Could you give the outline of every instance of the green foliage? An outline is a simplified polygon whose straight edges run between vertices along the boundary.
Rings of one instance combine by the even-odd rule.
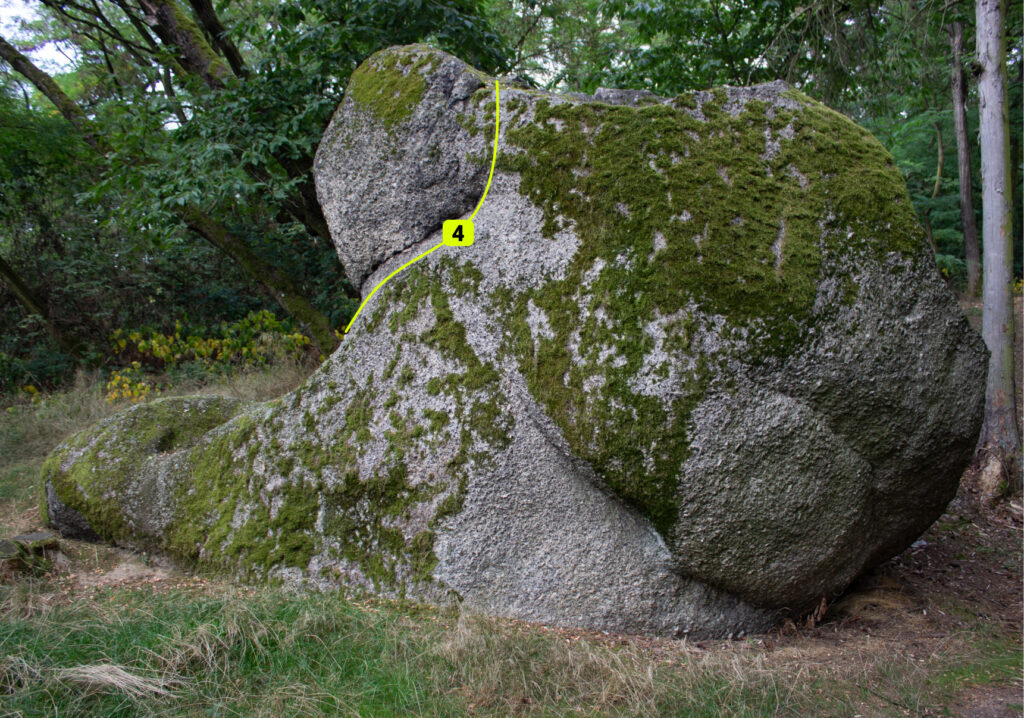
[[[866,120],[862,123],[879,138],[890,152],[904,176],[919,219],[931,237],[937,252],[963,259],[964,255],[960,214],[956,143],[951,109],[914,111],[911,102],[903,102],[896,117]],[[968,115],[968,127],[976,127],[977,109]],[[977,224],[981,222],[980,201],[975,201]],[[973,158],[975,171],[979,168],[979,153],[974,151]],[[939,176],[939,145],[941,141],[943,162]]]
[[[76,362],[100,363],[106,339],[118,327],[149,325],[167,332],[167,318],[187,313],[197,325],[233,321],[271,304],[258,295],[258,281],[220,252],[197,240],[179,219],[182,207],[197,207],[215,219],[297,288],[334,327],[343,327],[359,303],[342,270],[317,205],[311,177],[312,159],[321,135],[355,67],[372,52],[389,45],[428,40],[489,71],[505,63],[500,39],[488,29],[476,0],[419,1],[313,0],[282,5],[256,1],[217,9],[229,30],[222,40],[243,48],[236,72],[210,84],[182,66],[184,59],[166,51],[137,7],[105,1],[86,6],[43,5],[33,41],[58,40],[75,46],[75,67],[56,79],[88,112],[107,151],[99,158],[71,126],[35,95],[27,108],[16,103],[18,88],[7,82],[0,90],[0,253],[32,287],[39,288],[57,326],[65,328],[79,349]],[[36,325],[31,336],[21,327],[26,311],[0,290],[0,350],[12,358],[2,366],[5,385],[60,382],[71,364]]]
[[[121,136],[118,144],[142,145],[159,160],[144,168],[140,188],[146,193],[139,220],[185,202],[197,202],[206,207],[231,207],[243,217],[255,214],[270,242],[309,244],[308,227],[295,225],[294,216],[281,226],[290,202],[303,183],[309,183],[312,155],[352,73],[361,61],[380,48],[428,39],[487,69],[497,69],[503,62],[499,41],[476,16],[476,4],[466,0],[442,2],[343,0],[307,0],[303,2],[251,8],[255,12],[242,12],[230,34],[235,42],[253,47],[246,75],[233,78],[222,88],[189,85],[172,100],[148,91],[121,110],[130,114],[115,125]],[[171,132],[154,132],[154,123],[165,123],[170,112],[183,109],[187,103],[194,114]],[[125,182],[124,165],[117,161],[108,176],[109,182]],[[334,250],[329,242],[319,242],[319,250],[332,257]]]
[[[48,113],[30,110],[0,93],[0,223],[0,255],[44,299],[53,320],[79,349],[79,361],[97,365],[106,355],[106,339],[118,326],[164,325],[168,315],[190,314],[197,323],[236,318],[266,304],[234,264],[205,244],[199,246],[179,233],[164,236],[132,231],[117,221],[112,202],[83,201],[82,195],[99,176],[91,153],[67,122]],[[0,284],[0,379],[0,391],[9,391],[23,383],[51,386],[69,378],[76,363],[48,337],[43,323],[16,302],[7,285]]]
[[[935,258],[937,267],[942,277],[953,286],[960,289],[966,286],[967,274],[966,262],[958,257],[946,254],[936,254]]]
[[[515,0],[490,3],[489,16],[492,24],[509,44],[509,69],[520,78],[549,89],[566,89],[591,93],[601,84],[609,85],[609,69],[621,63],[621,58],[634,46],[636,39],[633,23],[613,14],[603,0],[549,0],[543,3],[532,0]]]
[[[703,89],[724,84],[740,85],[785,77],[779,66],[784,59],[767,56],[774,42],[779,41],[788,46],[793,40],[788,36],[779,39],[780,34],[787,33],[792,18],[800,8],[796,0],[774,0],[762,3],[744,2],[731,4],[690,2],[686,0],[667,0],[655,3],[612,0],[604,3],[605,10],[632,24],[636,34],[634,42],[609,74],[613,82],[643,87],[668,96],[692,89]]]
[[[12,353],[0,351],[0,394],[8,394],[27,386],[52,386],[65,380],[73,372],[74,362],[57,347],[41,328],[32,326],[36,323],[29,317],[17,327],[19,334],[2,336],[5,344]],[[16,337],[20,341],[13,341]]]
[[[174,322],[174,333],[163,333],[153,328],[130,331],[116,330],[111,336],[111,348],[114,354],[141,358],[154,368],[172,368],[188,362],[198,364],[203,371],[210,372],[237,367],[265,366],[274,360],[290,357],[298,360],[311,344],[309,337],[293,329],[290,321],[281,321],[269,310],[260,310],[234,322],[222,322],[214,327],[196,326],[187,328],[180,320]]]
[[[183,226],[178,211],[196,205],[241,239],[258,256],[289,279],[334,328],[343,326],[359,304],[323,227],[311,182],[312,159],[322,133],[358,64],[378,48],[421,41],[452,52],[485,72],[509,70],[548,88],[591,92],[600,85],[649,89],[667,96],[724,83],[743,84],[782,78],[858,120],[881,140],[905,175],[915,207],[939,254],[963,259],[949,90],[950,50],[945,26],[954,19],[965,22],[965,64],[970,62],[974,35],[971,4],[900,0],[881,8],[866,2],[810,4],[789,0],[725,4],[672,0],[513,0],[301,0],[292,4],[251,0],[217,6],[226,42],[239,49],[240,66],[227,73],[225,50],[207,32],[204,41],[226,71],[217,83],[206,83],[162,43],[136,5],[103,0],[92,4],[45,3],[23,37],[25,46],[57,41],[73,45],[75,61],[55,80],[86,111],[109,150],[98,156],[39,94],[25,93],[12,76],[0,77],[0,255],[41,298],[75,350],[60,347],[41,318],[29,316],[7,287],[0,283],[0,393],[26,383],[49,386],[68,379],[76,365],[103,363],[107,339],[117,328],[150,326],[166,334],[172,330],[167,318],[188,315],[196,327],[235,321],[274,304],[260,293],[259,280]],[[1021,158],[1024,10],[1019,2],[1007,4],[1009,98],[1016,275],[1021,275],[1023,214]],[[943,133],[944,165],[936,194],[937,124]]]
[[[724,84],[739,85],[782,79],[855,117],[888,113],[887,103],[891,98],[928,96],[932,104],[943,95],[943,88],[948,86],[948,41],[944,24],[960,17],[970,18],[972,5],[952,6],[932,0],[921,3],[897,0],[883,9],[866,2],[806,4],[792,0],[772,0],[768,2],[700,3],[687,0],[663,0],[654,3],[631,0],[604,0],[603,11],[634,28],[632,45],[608,67],[608,77],[621,85],[644,87],[666,95]]]

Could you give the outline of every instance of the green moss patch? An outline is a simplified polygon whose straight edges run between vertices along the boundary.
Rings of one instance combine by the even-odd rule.
[[[430,52],[412,53],[407,49],[379,53],[363,64],[352,74],[346,92],[353,100],[373,113],[376,118],[389,128],[409,118],[420,101],[426,88],[425,74],[431,72],[439,58]]]
[[[42,469],[42,483],[51,483],[60,501],[85,516],[96,533],[103,539],[112,541],[130,536],[133,532],[125,520],[122,506],[128,485],[139,482],[138,473],[144,469],[145,460],[152,455],[180,450],[196,444],[206,432],[229,421],[244,406],[236,400],[219,397],[161,399],[135,407],[121,415],[77,434],[48,457]],[[144,544],[152,542],[152,538],[143,537]]]
[[[530,391],[560,427],[574,452],[591,463],[612,489],[649,518],[667,539],[677,514],[675,478],[690,452],[685,423],[712,386],[728,389],[731,380],[724,366],[730,358],[755,363],[786,357],[806,341],[813,324],[818,287],[826,272],[824,258],[859,252],[880,259],[890,254],[917,257],[924,243],[902,179],[886,151],[871,135],[840,115],[796,92],[797,110],[786,110],[751,98],[735,117],[725,111],[726,93],[721,90],[699,105],[691,98],[638,107],[536,101],[533,119],[509,125],[505,142],[518,150],[501,153],[499,167],[520,174],[520,192],[543,211],[545,236],[571,227],[581,244],[563,279],[526,292],[500,291],[490,299],[502,309],[509,328],[507,349],[516,355]],[[638,393],[633,385],[656,347],[650,324],[672,317],[662,349],[683,365],[671,402]],[[723,316],[726,326],[712,330],[722,339],[721,357],[688,348],[694,330],[689,315],[694,305],[704,317]],[[531,307],[543,313],[552,335],[533,337],[526,320]],[[840,277],[846,301],[856,289],[850,265]],[[654,368],[654,375],[668,376],[669,365]]]

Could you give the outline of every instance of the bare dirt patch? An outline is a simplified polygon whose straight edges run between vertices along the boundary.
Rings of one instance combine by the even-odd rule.
[[[985,507],[966,485],[941,518],[908,550],[859,579],[826,613],[822,622],[812,627],[791,627],[767,638],[776,651],[798,662],[817,661],[829,666],[838,678],[855,681],[857,666],[865,667],[883,660],[902,662],[910,680],[915,673],[937,666],[955,656],[977,659],[970,669],[953,664],[941,668],[939,679],[948,674],[951,685],[959,674],[961,687],[949,701],[930,705],[913,705],[904,697],[885,695],[879,697],[899,714],[914,715],[990,716],[1021,715],[1024,708],[1019,660],[1022,625],[1022,525],[1019,504],[1007,502]],[[1018,667],[1011,678],[1006,672],[1005,653],[1000,663],[999,646],[1016,645]],[[868,694],[874,693],[869,684],[863,686]],[[860,680],[868,679],[870,671],[864,671]],[[980,634],[986,645],[977,643]]]

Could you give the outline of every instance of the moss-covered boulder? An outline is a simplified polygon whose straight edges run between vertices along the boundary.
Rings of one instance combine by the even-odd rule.
[[[663,98],[644,93],[602,90],[594,97],[552,95],[508,85],[501,85],[500,152],[493,184],[475,220],[476,240],[471,247],[443,247],[397,275],[374,295],[339,349],[300,389],[271,404],[239,405],[216,399],[175,399],[132,410],[72,439],[55,453],[44,470],[46,498],[54,525],[253,578],[276,578],[319,588],[338,586],[434,601],[456,598],[497,614],[570,626],[704,636],[760,630],[843,590],[862,570],[902,550],[942,512],[973,449],[982,416],[985,352],[941,281],[893,160],[868,132],[781,83]],[[494,81],[441,52],[415,45],[378,52],[358,69],[316,155],[316,185],[341,258],[365,296],[395,269],[439,242],[442,220],[468,216],[485,189],[494,133]]]

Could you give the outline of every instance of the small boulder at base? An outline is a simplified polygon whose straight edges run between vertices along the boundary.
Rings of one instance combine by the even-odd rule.
[[[501,85],[498,164],[469,247],[444,246],[402,271],[375,293],[336,352],[298,390],[267,404],[246,404],[218,398],[170,399],[135,408],[69,439],[44,467],[43,491],[52,524],[66,534],[92,536],[253,578],[438,602],[456,600],[494,614],[566,626],[668,635],[715,636],[764,630],[841,592],[859,573],[903,550],[942,513],[974,448],[982,416],[986,352],[942,282],[894,161],[869,132],[780,82],[746,88],[724,88],[669,98],[623,90],[564,96]],[[340,258],[365,297],[390,273],[439,242],[443,220],[469,217],[487,185],[495,126],[495,82],[450,55],[419,45],[379,51],[358,68],[315,156],[315,182]]]

